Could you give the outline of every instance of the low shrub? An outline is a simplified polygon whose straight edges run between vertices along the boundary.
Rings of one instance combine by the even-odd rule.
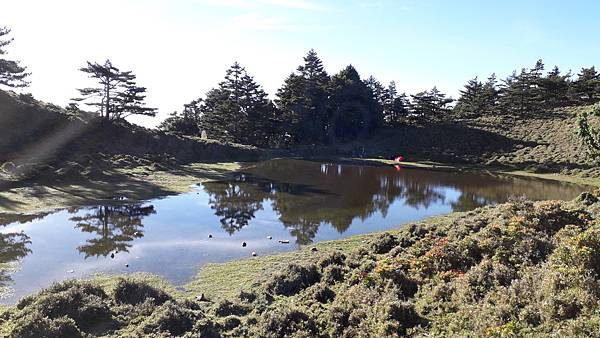
[[[162,304],[173,298],[165,292],[152,286],[146,282],[123,278],[118,281],[114,291],[114,298],[117,303],[135,305],[143,302],[151,298],[155,304]]]
[[[282,273],[274,276],[271,279],[266,285],[266,289],[274,294],[279,295],[291,296],[297,293],[301,290],[318,282],[321,278],[321,276],[317,269],[316,265],[301,266],[296,264],[290,264]]]

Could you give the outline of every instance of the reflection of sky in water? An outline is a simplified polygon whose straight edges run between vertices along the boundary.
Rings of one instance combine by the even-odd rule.
[[[247,169],[248,174],[239,176],[237,182],[206,184],[190,193],[153,200],[127,209],[84,208],[71,213],[63,210],[24,224],[12,223],[0,228],[1,235],[23,231],[31,240],[30,253],[20,261],[19,270],[11,275],[15,294],[3,302],[11,302],[52,282],[68,278],[87,276],[97,272],[116,273],[140,271],[158,274],[178,284],[183,284],[192,278],[203,264],[249,257],[253,251],[260,255],[295,249],[298,243],[303,244],[393,228],[401,224],[457,210],[468,210],[478,205],[502,202],[513,192],[533,198],[572,198],[584,188],[555,182],[494,178],[490,176],[432,172],[403,169],[399,172],[389,167],[364,167],[296,161],[276,161],[266,165]],[[118,252],[112,260],[109,255],[111,241],[104,241],[101,248],[86,248],[91,252],[78,252],[87,244],[102,237],[103,224],[117,230],[111,235],[129,252]],[[90,216],[99,231],[85,232],[72,218]],[[221,222],[222,218],[234,225],[228,234]],[[106,211],[111,210],[106,219],[93,213]],[[125,225],[130,214],[135,215],[133,224]],[[290,240],[290,244],[279,244],[280,239]],[[536,196],[535,191],[541,191],[545,196]]]

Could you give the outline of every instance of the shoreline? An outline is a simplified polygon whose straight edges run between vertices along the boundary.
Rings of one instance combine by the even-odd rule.
[[[165,197],[191,191],[194,184],[214,180],[225,179],[251,161],[242,162],[233,161],[231,162],[199,162],[169,167],[157,170],[151,166],[141,166],[125,169],[118,169],[106,176],[83,180],[58,180],[51,182],[44,179],[20,182],[5,190],[0,191],[0,214],[32,214],[55,211],[64,208],[94,204],[107,204],[118,203],[117,197],[125,197],[132,202],[138,202],[150,199]],[[426,161],[404,162],[398,163],[391,160],[375,158],[334,157],[330,158],[296,157],[275,157],[269,159],[291,159],[315,161],[327,161],[345,164],[390,166],[397,165],[407,169],[423,169],[450,172],[474,172],[505,175],[557,181],[592,187],[600,187],[600,178],[565,175],[557,173],[538,173],[521,169],[511,169],[487,166],[454,164]]]

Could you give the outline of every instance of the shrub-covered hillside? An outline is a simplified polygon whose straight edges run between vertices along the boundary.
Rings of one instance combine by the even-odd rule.
[[[227,144],[195,138],[172,135],[129,124],[124,121],[103,125],[99,117],[80,111],[75,112],[38,101],[27,95],[18,95],[0,90],[0,160],[0,179],[19,179],[40,177],[44,178],[81,176],[90,177],[101,175],[104,170],[126,167],[132,168],[142,165],[187,163],[197,161],[240,160],[257,158],[259,152],[253,147]]]
[[[8,308],[1,314],[3,334],[18,337],[127,336],[178,336],[321,337],[470,336],[506,337],[517,336],[595,336],[600,328],[600,191],[583,194],[572,202],[548,201],[541,202],[517,201],[493,207],[484,207],[455,217],[449,222],[408,224],[397,234],[385,233],[374,237],[350,252],[313,252],[312,258],[300,264],[292,264],[263,282],[242,291],[233,299],[186,299],[173,291],[166,291],[136,279],[126,278],[105,289],[91,282],[65,282],[23,299],[16,306]]]

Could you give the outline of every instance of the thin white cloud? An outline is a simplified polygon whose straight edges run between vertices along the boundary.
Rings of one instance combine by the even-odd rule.
[[[272,17],[263,15],[257,12],[250,12],[232,17],[230,21],[234,29],[243,29],[266,30],[280,31],[285,30],[295,30],[301,28],[301,26],[291,24],[281,17]]]
[[[227,7],[242,9],[256,9],[260,7],[269,6],[284,8],[305,10],[312,11],[322,11],[326,9],[326,7],[313,1],[305,0],[198,0],[205,5]]]
[[[321,11],[327,8],[312,1],[300,0],[257,0],[259,3],[282,7],[297,9],[316,11]]]

